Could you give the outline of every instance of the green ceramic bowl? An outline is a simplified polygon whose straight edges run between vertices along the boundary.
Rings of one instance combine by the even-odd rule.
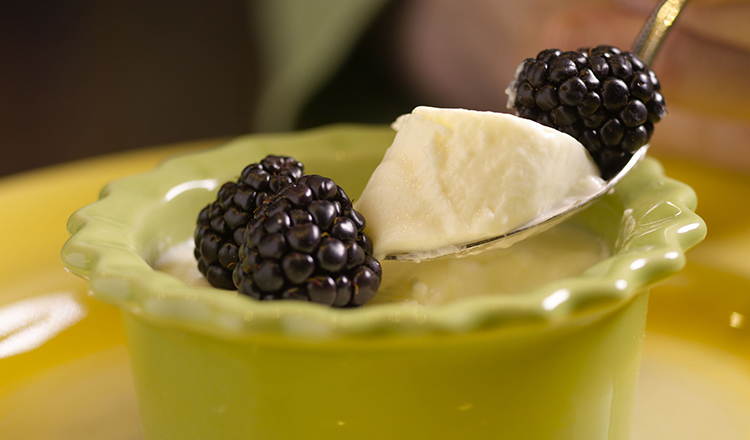
[[[152,172],[114,182],[103,190],[101,200],[74,213],[67,226],[72,235],[61,256],[68,270],[89,280],[94,297],[121,308],[143,427],[147,439],[458,439],[528,439],[595,440],[628,438],[646,313],[648,287],[685,266],[684,252],[702,240],[707,228],[694,211],[697,197],[689,187],[664,177],[660,164],[647,158],[614,191],[572,220],[602,235],[614,254],[578,276],[557,281],[518,295],[483,295],[430,309],[389,304],[342,310],[301,302],[258,302],[234,293],[190,286],[151,267],[163,250],[192,236],[197,212],[213,199],[219,184],[237,177],[244,166],[269,154],[292,155],[306,164],[307,171],[331,177],[356,198],[394,136],[386,127],[336,126],[296,134],[243,137],[219,148],[171,159]]]

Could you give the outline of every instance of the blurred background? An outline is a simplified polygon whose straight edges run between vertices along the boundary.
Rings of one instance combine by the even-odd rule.
[[[89,156],[184,141],[230,137],[260,131],[285,131],[335,122],[389,123],[418,104],[506,112],[504,90],[519,62],[546,47],[575,48],[599,43],[629,48],[657,0],[530,0],[525,2],[473,0],[107,0],[5,0],[0,3],[0,176]],[[681,16],[652,67],[661,80],[669,114],[656,130],[650,151],[658,155],[672,155],[745,172],[750,171],[750,37],[748,0],[694,0]]]
[[[0,175],[92,155],[195,139],[232,136],[249,131],[257,78],[247,2],[243,0],[106,0],[7,0],[0,3]]]
[[[0,7],[0,176],[79,158],[156,145],[200,139],[230,137],[258,130],[253,123],[260,82],[258,41],[264,40],[259,29],[283,2],[267,2],[264,10],[252,0],[116,0],[106,1],[84,0],[7,0]],[[385,81],[392,85],[389,75],[379,75],[377,61],[357,54],[350,62],[340,61],[342,73],[322,72],[317,78],[332,76],[337,88],[318,87],[293,126],[303,128],[334,121],[390,122],[400,112],[408,112],[416,101],[402,98],[408,94],[394,93],[397,87],[381,87]],[[358,43],[369,45],[373,37],[355,26],[353,42],[340,50],[342,54]],[[335,9],[335,3],[308,8],[314,12]],[[382,20],[372,19],[368,11],[366,20],[376,27]],[[368,102],[366,116],[362,116],[362,102]],[[386,2],[369,1],[374,9]],[[304,2],[297,2],[298,9],[305,10]],[[382,116],[371,116],[376,107]],[[340,21],[347,19],[345,6]],[[266,16],[258,18],[260,7]],[[271,126],[266,131],[280,128]]]

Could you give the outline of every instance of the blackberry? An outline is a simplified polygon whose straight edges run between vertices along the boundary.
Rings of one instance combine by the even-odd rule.
[[[251,164],[245,168],[236,182],[227,182],[222,185],[215,201],[201,210],[197,220],[197,226],[194,234],[195,248],[194,254],[200,271],[214,287],[230,290],[236,289],[232,281],[232,271],[239,261],[238,250],[243,240],[245,227],[252,218],[252,214],[265,199],[287,185],[294,182],[303,175],[303,164],[290,157],[268,156],[258,163]]]
[[[602,177],[608,179],[620,171],[636,150],[648,143],[654,128],[653,124],[666,115],[666,104],[660,92],[660,84],[654,73],[633,53],[624,52],[610,45],[564,52],[557,49],[548,49],[539,53],[536,58],[528,58],[517,68],[515,80],[508,87],[508,107],[515,109],[517,116],[533,120],[571,135],[585,146],[599,167]]]
[[[382,275],[380,263],[372,257],[372,243],[363,232],[365,225],[365,218],[354,209],[346,193],[330,179],[315,175],[305,175],[295,183],[287,186],[260,206],[247,226],[243,242],[239,252],[239,264],[235,267],[233,280],[240,293],[262,300],[291,299],[315,302],[336,307],[360,306],[373,298],[379,288]]]

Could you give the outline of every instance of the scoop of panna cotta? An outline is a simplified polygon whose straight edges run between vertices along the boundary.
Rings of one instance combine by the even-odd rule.
[[[374,256],[379,259],[389,255],[408,254],[431,258],[455,252],[464,245],[503,235],[546,213],[597,193],[604,185],[597,167],[582,144],[569,135],[532,121],[507,114],[456,109],[417,107],[412,113],[399,117],[392,126],[398,133],[354,207],[367,218],[367,230],[374,244]]]

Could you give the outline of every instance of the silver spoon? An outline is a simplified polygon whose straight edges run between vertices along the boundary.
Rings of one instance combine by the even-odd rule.
[[[513,230],[502,235],[459,245],[454,245],[428,252],[392,254],[385,257],[385,260],[414,261],[421,261],[449,255],[468,254],[476,253],[489,248],[502,247],[508,247],[514,243],[541,232],[559,223],[587,207],[607,193],[629,173],[642,159],[646,154],[649,145],[645,145],[635,152],[629,161],[618,174],[608,180],[601,189],[589,197],[576,201],[570,205],[549,212]],[[636,54],[647,66],[651,65],[661,45],[683,7],[687,4],[688,0],[662,0],[652,12],[633,45],[632,52]]]

